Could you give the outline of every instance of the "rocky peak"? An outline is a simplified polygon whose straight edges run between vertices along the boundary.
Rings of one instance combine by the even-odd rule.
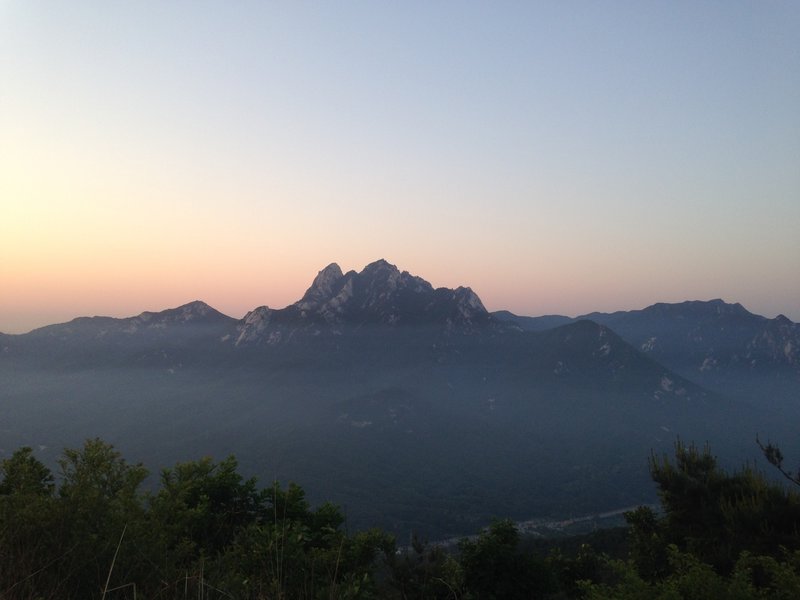
[[[361,275],[372,275],[380,273],[399,273],[398,268],[384,259],[379,259],[367,265],[361,270]]]
[[[750,317],[755,316],[748,311],[739,303],[727,303],[721,299],[716,299],[708,302],[716,313],[716,314],[721,316]]]
[[[213,322],[231,321],[233,320],[202,301],[196,300],[186,304],[170,309],[158,312],[152,312],[146,311],[129,320],[133,321],[133,325],[139,324],[151,326],[163,326],[168,324],[172,324],[192,322]]]
[[[217,311],[204,302],[199,300],[196,300],[180,306],[176,310],[188,320],[193,318],[206,316]]]
[[[248,312],[237,327],[238,335],[235,342],[237,346],[241,344],[259,340],[262,334],[268,327],[271,321],[272,311],[266,306],[261,306],[249,312]]]
[[[410,275],[406,272],[402,273],[393,265],[381,259],[366,266],[356,277],[356,283],[364,295],[365,305],[374,305],[379,302],[385,300],[401,287]]]
[[[444,321],[457,322],[474,320],[488,315],[481,301],[471,289],[462,287],[455,290],[443,288],[436,290],[425,280],[400,269],[383,258],[365,266],[360,272],[350,271],[344,274],[335,263],[320,271],[303,298],[292,307],[302,319],[331,323],[383,323],[388,324]]]
[[[381,259],[366,266],[358,275],[358,279],[369,288],[385,287],[393,290],[397,288],[401,280],[403,275],[409,276],[407,272],[401,273],[396,266],[389,263],[383,259]]]
[[[337,263],[331,263],[317,274],[313,282],[311,287],[321,290],[329,292],[337,281],[343,277],[343,272]]]
[[[454,297],[457,303],[460,316],[466,319],[472,319],[476,317],[486,315],[487,311],[479,298],[470,287],[459,287],[454,290]]]
[[[296,305],[302,310],[311,310],[319,307],[332,298],[341,287],[342,280],[344,276],[342,271],[338,264],[332,263],[319,272],[306,292],[303,297]]]

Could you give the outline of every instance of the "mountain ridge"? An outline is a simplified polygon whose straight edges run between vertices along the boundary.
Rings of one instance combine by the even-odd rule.
[[[144,463],[162,465],[188,456],[236,454],[248,472],[266,479],[294,479],[348,507],[354,525],[382,525],[404,536],[411,528],[439,536],[472,531],[497,513],[526,519],[532,514],[563,514],[565,504],[580,512],[653,500],[644,456],[651,451],[668,451],[676,437],[711,441],[718,450],[748,454],[755,430],[781,434],[795,416],[788,410],[777,423],[772,414],[716,394],[632,343],[612,327],[592,320],[572,320],[535,332],[488,312],[472,289],[437,288],[381,259],[346,274],[335,262],[320,271],[300,300],[284,308],[255,307],[242,320],[229,317],[200,301],[124,319],[84,318],[0,340],[0,449],[23,445],[40,448],[72,446],[99,434]],[[781,353],[781,337],[795,325],[780,319],[756,342],[763,352]]]
[[[593,312],[573,318],[560,315],[525,317],[506,311],[488,312],[478,296],[469,287],[435,288],[424,279],[401,270],[382,258],[366,265],[361,271],[343,271],[335,261],[319,271],[301,298],[282,309],[258,306],[239,319],[227,316],[199,299],[160,311],[146,311],[131,317],[78,317],[66,323],[48,325],[24,334],[2,334],[0,341],[4,353],[34,344],[33,340],[46,338],[76,349],[92,339],[101,341],[113,352],[137,355],[147,363],[145,344],[160,340],[168,346],[175,331],[183,331],[179,337],[191,337],[196,351],[202,343],[240,348],[278,345],[310,338],[337,336],[366,327],[415,328],[438,327],[444,334],[472,334],[506,330],[540,332],[586,319],[605,325],[639,350],[674,371],[713,390],[736,394],[743,383],[750,386],[748,393],[756,392],[756,384],[744,380],[751,374],[758,374],[768,393],[784,395],[800,387],[800,326],[783,315],[770,319],[750,312],[739,303],[728,303],[719,298],[668,303],[661,302],[633,311]],[[140,348],[121,350],[126,344],[139,344]],[[59,353],[54,346],[47,351]]]
[[[609,327],[631,344],[676,372],[712,390],[727,394],[787,398],[800,391],[800,326],[781,314],[772,319],[752,313],[738,303],[727,303],[719,298],[707,301],[686,301],[678,303],[657,303],[642,309],[608,313],[594,312],[571,319],[567,317],[520,317],[511,313],[492,313],[498,317],[524,330],[535,331],[543,329],[556,318],[561,323],[573,322],[577,319],[587,318]]]
[[[170,321],[174,322],[194,320],[225,320],[245,324],[254,313],[271,314],[291,309],[301,314],[315,313],[330,321],[343,312],[343,306],[352,299],[352,285],[354,281],[373,280],[366,285],[374,290],[381,283],[385,284],[389,292],[396,292],[398,288],[409,288],[413,282],[415,287],[413,291],[438,294],[443,299],[450,297],[469,309],[459,313],[464,318],[488,315],[501,323],[513,323],[525,330],[538,331],[584,319],[593,320],[607,324],[618,318],[641,314],[681,314],[692,308],[709,315],[743,316],[758,323],[773,322],[786,325],[797,325],[782,313],[772,319],[750,312],[741,303],[730,303],[718,298],[710,300],[687,300],[673,303],[657,302],[641,309],[586,313],[576,317],[554,314],[535,316],[518,315],[507,310],[487,311],[478,295],[470,287],[436,288],[422,278],[401,270],[384,259],[378,259],[364,267],[360,273],[352,270],[345,273],[337,263],[331,263],[320,271],[300,299],[282,309],[276,309],[261,305],[249,311],[240,320],[225,314],[201,300],[194,300],[178,306],[157,311],[146,311],[129,317],[79,316],[65,322],[45,325],[24,333],[11,334],[0,332],[0,336],[11,338],[33,334],[50,333],[56,328],[89,323],[101,325],[137,321],[141,323]],[[373,308],[381,302],[374,295],[365,303]],[[388,314],[387,321],[396,322]]]

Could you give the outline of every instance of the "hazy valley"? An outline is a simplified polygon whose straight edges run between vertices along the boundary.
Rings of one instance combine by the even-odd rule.
[[[720,300],[655,305],[642,310],[580,317],[522,317],[506,313],[489,313],[469,288],[441,289],[379,260],[356,274],[332,265],[321,271],[301,300],[281,310],[258,307],[237,321],[200,302],[125,319],[86,317],[19,335],[0,335],[0,447],[4,457],[21,445],[33,446],[39,459],[51,466],[63,447],[78,447],[85,438],[99,436],[117,446],[129,460],[142,461],[151,471],[208,454],[218,460],[235,453],[244,474],[302,484],[313,501],[330,500],[342,506],[351,528],[379,525],[404,537],[412,529],[432,538],[471,533],[495,515],[517,519],[576,516],[655,501],[655,492],[646,467],[649,452],[670,452],[676,439],[709,444],[726,466],[760,459],[755,435],[781,442],[789,457],[798,449],[792,425],[800,415],[800,326],[785,318],[767,319]]]

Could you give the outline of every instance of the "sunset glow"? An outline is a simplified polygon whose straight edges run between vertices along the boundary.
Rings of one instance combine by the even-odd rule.
[[[472,286],[489,310],[507,309],[525,315],[634,309],[659,301],[722,298],[764,315],[800,319],[800,7],[781,3],[575,4],[467,5],[456,3],[307,5],[247,3],[234,8],[204,3],[4,3],[0,4],[0,283],[0,332],[15,333],[84,315],[127,316],[201,299],[232,317],[264,304],[279,308],[299,299],[318,271],[331,262],[356,271],[380,257],[441,287]]]

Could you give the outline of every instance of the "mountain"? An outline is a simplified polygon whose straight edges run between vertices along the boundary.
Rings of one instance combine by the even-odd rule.
[[[144,312],[136,316],[127,318],[96,317],[80,317],[66,323],[46,326],[21,335],[7,336],[7,341],[24,340],[30,343],[77,346],[94,343],[104,343],[110,340],[148,341],[192,337],[202,337],[218,331],[225,331],[236,325],[237,320],[225,315],[201,301],[194,301],[184,305],[159,312]]]
[[[299,301],[282,310],[271,310],[266,307],[259,307],[246,315],[237,330],[236,345],[249,344],[275,343],[304,332],[316,335],[322,332],[340,334],[344,331],[374,326],[414,327],[427,325],[452,331],[476,328],[488,325],[491,319],[479,298],[470,288],[461,287],[454,289],[440,288],[434,289],[427,281],[407,273],[382,259],[367,265],[359,274],[352,270],[345,274],[335,262],[320,271],[307,291]]]
[[[343,505],[354,528],[378,524],[406,536],[411,529],[430,536],[470,533],[493,517],[565,516],[617,508],[654,500],[645,459],[651,451],[669,451],[676,437],[713,442],[715,450],[735,461],[758,453],[752,440],[759,430],[781,435],[788,427],[747,404],[716,395],[627,342],[610,326],[582,319],[541,331],[526,331],[518,324],[489,314],[470,288],[440,289],[380,259],[355,273],[332,264],[320,271],[300,301],[281,309],[257,308],[236,321],[199,302],[126,319],[84,318],[0,340],[0,457],[22,444],[38,448],[39,457],[53,465],[59,449],[98,435],[119,446],[126,456],[154,468],[199,456],[236,454],[244,470],[265,481],[295,479],[316,499],[328,498]]]
[[[529,331],[542,331],[570,323],[576,320],[569,317],[560,315],[547,315],[535,317],[520,316],[506,310],[496,311],[491,313],[492,318],[504,323],[512,324],[522,330]]]
[[[740,304],[730,304],[717,299],[709,301],[691,301],[674,304],[659,303],[641,310],[610,313],[592,313],[582,317],[607,325],[634,346],[683,375],[708,387],[727,394],[745,396],[759,395],[766,400],[770,396],[800,397],[800,326],[783,316],[770,319],[749,312]]]
[[[168,365],[194,356],[195,360],[206,352],[205,346],[223,343],[233,333],[238,321],[225,315],[201,301],[194,301],[178,307],[158,312],[145,312],[130,318],[92,317],[79,317],[67,323],[45,326],[26,334],[6,336],[3,341],[5,354],[18,360],[29,361],[33,366],[74,367]]]
[[[800,395],[800,324],[794,323],[783,315],[770,319],[751,313],[740,304],[732,304],[717,299],[708,301],[688,301],[680,303],[658,303],[640,310],[606,313],[594,312],[573,319],[563,316],[523,317],[506,311],[492,312],[492,317],[526,331],[539,331],[583,319],[591,320],[606,325],[635,347],[681,375],[719,393],[746,398],[757,398],[757,404],[776,402],[779,407],[800,408],[797,399]]]

